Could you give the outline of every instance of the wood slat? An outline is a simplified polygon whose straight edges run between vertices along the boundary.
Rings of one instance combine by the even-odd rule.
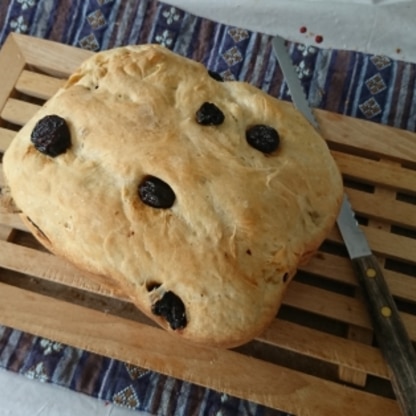
[[[330,113],[324,110],[315,109],[315,113],[320,126],[320,131],[322,135],[326,140],[343,148],[353,149],[359,153],[365,152],[383,158],[396,160],[401,162],[406,161],[415,164],[416,160],[416,148],[414,144],[416,139],[416,133],[391,127],[365,120],[334,113]]]
[[[369,373],[379,377],[388,378],[384,364],[377,349],[370,349],[358,343],[352,350],[349,342],[340,338],[302,327],[293,323],[276,320],[259,340],[274,344],[290,350],[330,362],[339,364],[340,358],[344,366],[361,370],[365,369]],[[10,259],[7,264],[0,254],[0,264],[13,270],[25,273],[26,269],[22,269],[20,259],[14,257],[25,256],[25,264],[32,276],[37,276],[52,281],[79,288],[78,278],[89,283],[82,288],[97,294],[97,286],[95,277],[89,282],[90,276],[72,267],[64,261],[49,254],[22,247],[17,252],[12,248],[13,244],[0,241],[0,249],[4,256]],[[102,292],[103,284],[99,283],[99,294],[114,296],[114,292],[110,290]],[[128,300],[124,295],[120,294],[119,299]],[[308,347],[305,351],[305,342],[308,338]],[[322,345],[328,345],[326,349],[322,350]],[[8,256],[12,254],[13,258]]]
[[[358,285],[351,263],[350,259],[327,253],[322,252],[318,252],[307,265],[301,267],[299,270],[327,278],[329,280],[354,286]],[[392,294],[396,297],[414,302],[416,302],[416,279],[390,270],[384,270],[384,274]],[[0,212],[0,223],[16,229],[28,232],[27,228],[21,220],[18,214],[4,213]],[[20,247],[15,247],[14,250],[20,250]],[[23,258],[26,254],[22,253]],[[40,259],[36,261],[40,262]]]
[[[58,257],[32,249],[5,242],[0,241],[0,263],[5,268],[67,285],[71,287],[78,287],[82,289],[103,295],[117,297],[113,287],[109,288],[105,280],[81,271]],[[296,282],[292,282],[284,299],[284,304],[324,316],[332,317],[342,322],[353,323],[360,326],[370,327],[370,323],[363,305],[355,299]],[[117,296],[124,300],[129,300],[122,292]],[[321,300],[316,303],[316,299]]]
[[[64,85],[66,79],[61,79],[27,70],[23,70],[19,78],[16,83],[15,87],[17,91],[21,92],[29,96],[34,97],[45,100],[49,99],[53,95]]]
[[[412,302],[416,302],[416,279],[413,277],[404,275],[400,273],[388,270],[384,270],[383,273],[385,277],[386,282],[391,292],[395,297]]]
[[[328,334],[301,326],[287,321],[276,320],[261,337],[257,337],[258,341],[267,343],[275,346],[310,357],[334,364],[340,364],[344,365],[348,368],[366,372],[375,376],[387,379],[388,375],[379,351],[375,348],[366,346],[358,343],[352,344],[347,340]],[[327,347],[325,349],[321,348],[323,344]]]
[[[175,376],[179,373],[185,380],[221,391],[234,396],[243,398],[301,416],[311,415],[330,416],[337,414],[364,416],[375,414],[401,415],[397,403],[393,401],[276,365],[231,351],[192,345],[179,339],[172,342],[170,334],[159,329],[61,301],[0,283],[0,315],[4,324],[25,331],[96,353],[108,356],[165,374]]]
[[[367,237],[370,246],[375,253],[400,260],[402,260],[414,264],[416,263],[416,240],[408,237],[399,235],[376,228],[372,227],[363,227],[365,233]]]
[[[348,258],[320,251],[318,251],[307,264],[300,267],[300,270],[306,272],[330,279],[336,282],[344,283],[355,287],[358,286],[358,282],[353,270],[351,260]]]
[[[383,360],[380,360],[381,355],[377,349],[358,344],[352,346],[347,340],[297,325],[286,321],[276,320],[262,336],[258,338],[261,341],[273,344],[292,351],[336,364],[340,362],[347,367],[361,371],[365,371],[370,374],[384,378],[388,378],[385,366]],[[51,255],[41,253],[41,257]],[[48,269],[50,269],[50,262],[47,262]],[[52,275],[56,276],[56,272],[52,271]],[[322,345],[326,345],[326,349],[322,349]],[[62,275],[62,270],[58,274]],[[55,276],[52,280],[56,281]],[[33,266],[29,263],[29,267]]]
[[[415,255],[416,251],[416,240],[412,238],[400,235],[387,231],[369,226],[361,226],[372,250],[377,254],[391,258],[400,260],[414,264],[416,263],[416,259]],[[327,237],[329,241],[335,242],[343,244],[343,240],[337,228],[333,228]]]
[[[380,351],[376,348],[360,343],[312,329],[287,321],[276,319],[272,324],[258,339],[262,341],[294,352],[321,360],[321,361],[343,366],[353,370],[359,371],[389,380],[388,370]]]
[[[11,33],[10,37],[16,46],[13,52],[19,51],[25,62],[26,66],[33,67],[49,75],[60,78],[66,78],[77,69],[82,62],[93,54],[93,52],[51,41],[46,41],[42,39],[21,34],[17,34]]]
[[[1,210],[0,208],[0,224],[19,230],[26,232],[29,232],[27,228],[21,220],[18,214],[11,213],[7,212],[3,212],[2,208]],[[1,202],[1,198],[0,201],[0,207],[2,207]],[[0,166],[0,173],[1,171],[1,164]]]
[[[390,223],[391,224],[414,230],[416,227],[416,205],[412,205],[407,203],[396,200],[388,199],[378,193],[369,193],[347,188],[346,192],[353,207],[356,214],[364,216],[368,218]]]
[[[358,285],[351,263],[350,259],[323,252],[318,252],[307,265],[302,266],[299,270],[327,278],[329,280],[354,286]],[[416,279],[394,271],[388,270],[384,270],[385,277],[391,291],[394,296],[416,302]],[[0,223],[13,228],[28,232],[27,228],[21,220],[18,214],[0,212]],[[20,250],[17,246],[15,249]]]
[[[6,103],[1,114],[2,119],[11,123],[21,126],[25,125],[35,114],[40,108],[38,105],[24,101],[12,98],[9,98]]]
[[[15,84],[26,64],[26,60],[24,56],[18,52],[19,48],[17,44],[15,36],[8,36],[8,37],[2,47],[1,52],[2,59],[0,61],[0,72],[1,76],[0,89],[0,114],[4,105],[13,92]]]
[[[116,298],[122,300],[129,300],[127,297],[105,278],[82,271],[63,259],[48,253],[10,243],[4,241],[0,241],[0,264],[5,268],[24,274],[41,278],[53,282],[59,283],[97,294]]]
[[[349,324],[368,329],[373,329],[365,305],[358,299],[342,295],[318,288],[293,281],[290,285],[283,300],[283,304],[297,308],[297,309],[313,313],[317,315],[334,319]],[[400,313],[402,319],[412,341],[416,341],[416,316],[405,313]]]
[[[0,153],[4,153],[7,148],[10,144],[16,133],[14,131],[0,127]]]
[[[6,226],[0,223],[0,242],[1,240],[5,241],[9,240],[13,232],[13,228]]]
[[[0,240],[0,263],[4,268],[38,277],[102,295],[128,301],[129,299],[111,283],[106,279],[80,270],[64,260],[53,255]],[[294,281],[289,287],[284,299],[283,304],[305,311],[337,320],[346,323],[370,329],[371,325],[365,306],[357,299],[332,292]],[[416,317],[410,315],[402,314],[408,328],[409,336],[416,341]]]
[[[365,159],[358,156],[343,153],[336,151],[332,151],[332,154],[344,176],[362,182],[375,185],[380,185],[411,193],[416,195],[416,171],[404,168],[398,165],[389,165],[389,169],[385,169],[382,162]]]
[[[300,270],[318,276],[326,278],[329,280],[346,284],[357,287],[358,283],[357,279],[354,273],[350,259],[326,253],[318,252],[307,265],[301,267]],[[416,302],[416,279],[410,276],[390,270],[383,269],[385,279],[393,296],[402,299],[407,300],[412,302]]]
[[[370,320],[363,303],[354,298],[335,293],[305,284],[293,281],[289,286],[284,298],[283,304],[305,311],[313,313],[317,315],[334,319],[338,321],[367,328],[371,328]]]

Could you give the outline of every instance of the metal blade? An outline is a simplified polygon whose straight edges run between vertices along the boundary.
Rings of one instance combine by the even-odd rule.
[[[273,48],[288,85],[291,92],[293,102],[295,106],[309,121],[316,129],[319,129],[319,125],[313,114],[306,97],[301,83],[294,68],[291,58],[286,48],[284,39],[276,35],[272,41]],[[372,254],[365,237],[356,220],[354,212],[345,194],[343,204],[337,222],[351,259]]]
[[[337,219],[337,223],[351,259],[355,259],[361,257],[371,255],[372,253],[365,236],[358,223],[355,217],[355,214],[347,197],[344,193],[344,197],[340,212]]]
[[[314,127],[318,129],[318,123],[310,107],[302,85],[294,68],[293,63],[285,45],[285,40],[279,36],[275,36],[272,40],[273,49],[289,88],[294,105]]]
[[[291,93],[293,102],[295,106],[316,129],[319,129],[319,125],[313,114],[306,97],[301,83],[294,68],[291,58],[286,48],[284,39],[279,36],[275,36],[272,41],[273,48]],[[344,199],[337,222],[351,259],[372,254],[365,237],[356,220],[354,212],[345,194]]]

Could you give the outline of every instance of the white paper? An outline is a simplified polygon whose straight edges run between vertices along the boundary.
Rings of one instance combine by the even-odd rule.
[[[196,15],[229,25],[271,35],[279,35],[289,40],[328,49],[342,49],[387,56],[391,58],[416,63],[416,0],[225,0],[167,0],[165,2]]]

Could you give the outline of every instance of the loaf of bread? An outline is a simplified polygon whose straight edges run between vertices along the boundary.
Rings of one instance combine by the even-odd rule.
[[[180,56],[157,44],[124,47],[98,53],[91,57],[18,133],[4,156],[4,173],[13,198],[29,228],[46,248],[83,269],[104,276],[124,290],[139,309],[167,330],[183,338],[208,345],[232,347],[242,344],[259,335],[276,316],[285,291],[298,266],[310,258],[333,227],[341,202],[343,189],[341,176],[324,140],[289,103],[278,100],[244,82],[224,82],[201,64]]]

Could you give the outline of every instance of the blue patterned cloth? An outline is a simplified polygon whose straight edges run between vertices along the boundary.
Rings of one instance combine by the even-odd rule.
[[[95,51],[128,44],[151,43],[162,44],[180,54],[202,62],[210,69],[219,73],[226,79],[244,80],[281,99],[290,100],[290,95],[281,72],[273,56],[269,36],[221,24],[197,17],[160,2],[148,0],[13,0],[0,3],[0,47],[11,31],[19,32]],[[145,411],[155,415],[229,415],[284,416],[284,413],[153,372],[4,327],[0,327],[0,367],[23,374],[28,377],[52,383],[133,409]],[[324,50],[293,43],[289,43],[290,52],[311,104],[316,107],[413,131],[416,131],[416,65],[383,57],[345,51]]]
[[[274,58],[270,45],[270,36],[220,24],[200,18],[163,3],[149,0],[63,0],[14,0],[0,2],[0,46],[9,32],[16,31],[96,51],[127,44],[150,43],[160,43],[181,54],[202,62],[211,69],[221,73],[227,79],[245,80],[282,99],[290,99],[289,92]],[[416,131],[416,65],[383,57],[347,51],[328,50],[291,43],[290,51],[308,95],[310,103],[316,107],[413,131]]]

